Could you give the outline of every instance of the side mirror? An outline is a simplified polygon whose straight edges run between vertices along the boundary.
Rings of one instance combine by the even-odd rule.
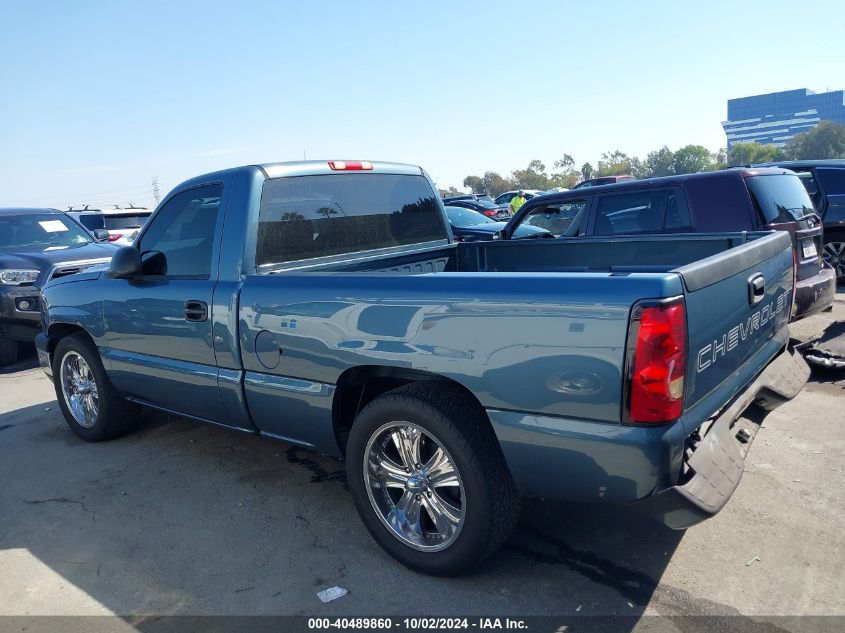
[[[107,229],[94,229],[94,236],[97,242],[103,242],[108,241],[110,235]]]
[[[142,262],[140,252],[135,248],[131,246],[125,246],[116,251],[110,262],[107,274],[108,277],[118,279],[126,279],[138,276],[142,273]]]

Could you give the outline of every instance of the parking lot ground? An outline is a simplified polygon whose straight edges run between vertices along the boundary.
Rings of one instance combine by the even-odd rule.
[[[30,357],[0,376],[0,615],[141,614],[253,614],[364,615],[501,614],[822,615],[845,614],[842,586],[845,558],[845,374],[816,375],[800,396],[770,414],[753,445],[740,488],[717,517],[685,532],[671,531],[624,508],[527,502],[520,525],[503,550],[469,576],[447,579],[419,575],[394,562],[374,544],[355,513],[339,463],[278,443],[151,412],[138,432],[112,443],[88,444],[77,438],[63,422],[49,381]],[[349,594],[325,605],[318,600],[317,591],[337,585],[349,589]],[[845,319],[845,294],[839,292],[833,318]],[[825,315],[797,328],[808,332],[832,317]]]

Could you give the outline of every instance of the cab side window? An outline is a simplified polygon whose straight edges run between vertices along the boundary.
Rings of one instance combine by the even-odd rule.
[[[171,198],[152,219],[139,244],[142,257],[156,251],[162,253],[165,259],[167,277],[209,278],[211,271],[211,263],[215,232],[222,193],[222,185],[207,185],[182,191]]]
[[[593,232],[596,235],[618,235],[622,234],[684,230],[690,228],[689,212],[682,194],[676,189],[637,191],[618,194],[611,194],[599,196]]]

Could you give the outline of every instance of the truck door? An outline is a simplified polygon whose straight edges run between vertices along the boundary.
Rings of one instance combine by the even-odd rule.
[[[218,387],[218,373],[212,339],[212,298],[217,276],[217,258],[223,211],[223,183],[214,183],[186,189],[170,197],[152,218],[136,243],[142,254],[144,265],[143,274],[131,279],[107,279],[103,309],[106,346],[102,351],[112,379],[119,390],[142,401],[183,414],[225,423],[225,413]]]

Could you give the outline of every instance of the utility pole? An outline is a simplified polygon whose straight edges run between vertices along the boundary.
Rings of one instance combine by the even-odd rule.
[[[158,205],[161,199],[159,181],[157,176],[153,176],[152,181],[153,195],[156,206]]]

